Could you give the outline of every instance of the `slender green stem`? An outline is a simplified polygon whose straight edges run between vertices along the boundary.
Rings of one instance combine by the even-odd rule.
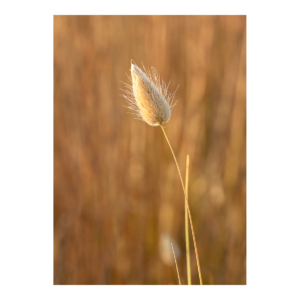
[[[188,220],[188,211],[186,203],[185,204],[185,229],[186,245],[186,249],[187,267],[187,277],[188,285],[191,285],[191,277],[190,258],[189,237]],[[186,170],[185,185],[186,197],[188,201],[188,190],[189,172],[189,155],[187,155],[186,164]]]
[[[175,161],[179,175],[181,182],[185,198],[185,201],[188,212],[190,222],[192,233],[195,251],[197,264],[198,271],[200,283],[201,286],[202,284],[202,278],[200,269],[200,265],[199,263],[197,247],[195,239],[194,232],[191,215],[189,206],[183,182],[180,170],[174,153],[170,143],[168,139],[164,129],[162,125],[160,125],[161,128],[164,134],[171,151]]]

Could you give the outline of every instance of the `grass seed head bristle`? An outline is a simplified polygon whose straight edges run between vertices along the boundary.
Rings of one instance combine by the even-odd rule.
[[[168,87],[162,79],[162,82],[155,68],[151,68],[152,73],[145,70],[145,73],[133,63],[131,65],[131,79],[132,85],[125,84],[125,88],[123,96],[128,101],[128,108],[132,110],[133,115],[138,119],[142,120],[152,126],[158,126],[169,121],[172,108],[177,104],[173,102],[176,90],[172,95],[168,91]]]

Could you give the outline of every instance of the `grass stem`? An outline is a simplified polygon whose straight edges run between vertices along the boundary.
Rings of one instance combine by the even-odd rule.
[[[168,139],[164,129],[162,125],[160,125],[161,128],[164,134],[171,151],[175,161],[179,175],[181,182],[185,198],[185,201],[189,216],[192,233],[195,251],[197,264],[198,271],[200,283],[201,286],[202,284],[202,278],[201,274],[197,247],[195,239],[194,231],[192,221],[189,205],[187,200],[187,196],[185,190],[181,174],[176,158],[170,143]]]
[[[181,285],[180,276],[179,275],[179,271],[177,263],[175,254],[174,249],[172,243],[171,244],[173,253],[176,267],[178,277],[179,283],[179,285]]]
[[[185,231],[186,245],[186,249],[187,267],[187,277],[188,285],[191,285],[191,276],[190,257],[189,238],[189,232],[188,225],[189,227],[188,220],[188,211],[186,203],[185,204]],[[189,172],[189,155],[187,155],[186,162],[186,170],[185,185],[185,189],[187,201],[188,201],[188,190]]]

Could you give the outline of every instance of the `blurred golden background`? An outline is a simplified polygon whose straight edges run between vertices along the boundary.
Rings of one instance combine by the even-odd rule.
[[[197,243],[202,274],[204,284],[246,284],[246,16],[54,16],[54,284],[178,284],[175,264],[167,246],[172,238],[176,244],[177,260],[182,283],[187,284],[185,248],[184,213],[184,195],[173,158],[161,129],[134,119],[125,107],[126,101],[120,95],[124,86],[120,81],[130,83],[125,73],[129,74],[131,58],[140,67],[144,64],[147,70],[154,66],[165,81],[171,80],[169,91],[174,91],[179,84],[175,98],[178,102],[165,129],[178,161],[184,180],[186,155],[190,154],[189,200]],[[193,242],[190,234],[192,284],[199,284]]]

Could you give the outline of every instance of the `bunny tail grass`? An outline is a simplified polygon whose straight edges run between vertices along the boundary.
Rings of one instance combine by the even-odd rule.
[[[194,231],[192,221],[189,205],[187,200],[187,196],[185,190],[181,174],[176,158],[170,143],[168,139],[164,129],[162,125],[160,125],[171,151],[175,161],[179,175],[181,182],[185,198],[185,201],[189,216],[192,233],[195,251],[197,263],[198,273],[199,275],[200,285],[202,285],[202,278],[201,274],[197,247],[195,239]]]

